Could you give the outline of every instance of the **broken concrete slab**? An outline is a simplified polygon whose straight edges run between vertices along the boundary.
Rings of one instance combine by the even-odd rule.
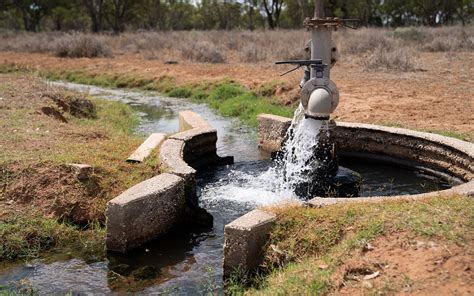
[[[186,110],[184,111],[180,111],[179,114],[179,131],[183,131],[196,128],[212,128],[203,118],[196,113],[190,110]]]
[[[128,251],[146,242],[154,239],[164,234],[179,221],[184,212],[185,202],[185,182],[183,178],[172,174],[164,173],[142,182],[130,188],[115,198],[108,202],[106,211],[107,221],[107,229],[106,244],[107,250],[122,252]]]
[[[224,256],[223,260],[224,274],[229,275],[233,272],[237,271],[241,272],[250,271],[258,267],[263,259],[263,248],[267,241],[269,233],[277,215],[256,209],[238,218],[225,226],[224,231],[225,238],[224,249]]]
[[[159,155],[159,159],[161,164],[161,169],[168,173],[175,174],[185,179],[194,178],[196,170],[191,167],[184,161],[183,157],[184,143],[183,141],[170,138],[165,141],[162,145],[160,149]]]
[[[162,133],[152,133],[127,159],[127,162],[135,162],[133,163],[139,162],[137,163],[142,162],[151,154],[153,150],[159,147],[165,140],[167,135]]]

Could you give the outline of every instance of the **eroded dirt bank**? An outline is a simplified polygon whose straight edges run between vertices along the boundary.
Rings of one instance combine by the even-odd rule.
[[[144,165],[132,165],[125,162],[126,156],[140,144],[143,138],[132,134],[138,120],[129,107],[119,103],[89,99],[86,96],[48,85],[39,79],[28,74],[17,75],[13,74],[6,75],[0,74],[0,151],[0,218],[18,214],[27,215],[39,215],[45,218],[52,218],[81,225],[104,221],[105,203],[130,186],[158,173],[156,159],[151,159]],[[91,169],[84,173],[78,170],[72,163],[91,165]]]

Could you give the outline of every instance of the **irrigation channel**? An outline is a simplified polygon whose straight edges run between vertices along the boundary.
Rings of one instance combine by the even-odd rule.
[[[139,290],[145,294],[152,293],[191,294],[212,292],[222,294],[222,275],[223,235],[224,225],[259,205],[266,205],[291,197],[281,192],[274,192],[274,188],[268,185],[268,172],[271,164],[270,155],[257,149],[256,131],[240,124],[237,120],[221,117],[205,105],[194,103],[186,99],[170,98],[151,93],[145,93],[111,89],[69,83],[51,82],[52,84],[87,93],[93,96],[127,103],[141,115],[141,123],[136,132],[146,135],[155,132],[175,133],[178,129],[178,112],[182,110],[192,110],[199,114],[218,131],[218,154],[223,155],[234,155],[236,164],[220,167],[215,170],[202,173],[198,176],[198,184],[200,195],[200,204],[214,216],[214,228],[205,232],[201,229],[176,230],[161,238],[126,254],[109,253],[106,260],[92,263],[87,263],[81,259],[63,259],[45,258],[12,267],[0,272],[0,285],[8,286],[26,279],[33,290],[43,294],[71,293],[76,294],[105,294],[128,291],[130,287],[125,285],[111,288],[111,275],[122,272],[125,268],[129,274],[146,266],[152,266],[159,271],[154,279],[145,281]],[[361,160],[347,159],[341,158],[339,164],[360,173],[364,180],[361,189],[361,196],[411,194],[422,193],[449,187],[445,182],[422,172],[379,163],[368,163]]]

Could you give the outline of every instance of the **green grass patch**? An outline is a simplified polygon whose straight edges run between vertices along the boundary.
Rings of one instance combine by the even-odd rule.
[[[204,82],[197,84],[181,85],[177,85],[172,77],[164,76],[157,80],[149,79],[138,76],[122,75],[116,74],[112,75],[107,73],[93,74],[82,71],[64,71],[62,72],[53,72],[43,73],[44,78],[52,80],[64,80],[82,84],[95,85],[103,87],[128,88],[159,92],[172,97],[189,98],[197,102],[206,103],[212,108],[216,110],[222,115],[228,117],[237,117],[244,123],[253,127],[257,125],[257,115],[261,113],[268,113],[283,116],[292,117],[294,108],[280,105],[277,99],[273,97],[274,90],[277,86],[279,82],[274,81],[264,85],[254,91],[249,90],[242,86],[228,79],[217,83]],[[6,72],[22,71],[26,69],[21,69],[13,65],[3,65],[0,69],[0,73]]]
[[[279,105],[275,98],[258,95],[254,92],[248,90],[234,82],[224,81],[215,84],[205,83],[182,86],[178,86],[174,83],[173,79],[165,77],[157,81],[150,81],[145,79],[125,77],[118,76],[110,77],[106,75],[96,76],[91,76],[83,73],[79,74],[73,72],[61,77],[50,76],[49,79],[64,79],[78,83],[96,85],[107,87],[130,88],[135,88],[145,90],[157,91],[172,97],[190,98],[194,101],[208,104],[212,108],[216,110],[222,115],[226,117],[237,117],[244,123],[250,126],[257,126],[257,115],[261,113],[267,113],[284,116],[292,117],[292,108]]]
[[[319,295],[337,289],[331,279],[338,266],[351,257],[355,250],[361,250],[367,243],[381,235],[389,235],[395,233],[406,233],[413,239],[418,238],[453,243],[468,249],[473,238],[474,220],[474,202],[471,198],[459,196],[450,196],[414,201],[392,201],[376,203],[350,204],[343,204],[320,208],[285,207],[270,209],[276,213],[278,217],[272,229],[266,251],[265,260],[262,266],[263,273],[251,276],[236,273],[226,281],[228,294],[239,295],[243,294],[282,295]],[[280,250],[286,255],[277,254],[273,251],[274,247]],[[325,264],[323,269],[317,267]]]
[[[20,260],[27,261],[36,258],[42,253],[46,251],[59,251],[73,253],[82,257],[88,260],[97,260],[101,258],[105,255],[104,248],[105,228],[101,227],[97,225],[91,226],[87,229],[82,229],[77,226],[61,223],[53,219],[47,219],[39,217],[28,217],[16,215],[0,221],[0,261],[9,261]]]

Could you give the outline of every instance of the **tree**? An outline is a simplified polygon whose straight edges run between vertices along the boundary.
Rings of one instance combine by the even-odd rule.
[[[91,31],[96,33],[102,30],[102,26],[104,11],[104,0],[83,0],[83,2],[88,12],[89,16],[91,20]]]
[[[38,31],[40,28],[40,22],[44,16],[50,12],[51,8],[55,6],[55,1],[41,0],[11,0],[11,4],[15,7],[20,14],[23,21],[24,29],[27,31]]]
[[[141,4],[140,1],[134,0],[107,0],[106,2],[105,17],[107,22],[115,33],[122,33],[125,29],[125,24],[133,19],[135,15],[134,7]]]
[[[159,29],[163,30],[166,26],[166,21],[165,17],[167,13],[167,9],[166,5],[161,2],[161,0],[144,0],[142,5],[138,6],[139,10],[138,14],[142,17],[143,21],[143,26],[148,29]]]
[[[282,8],[284,0],[262,0],[262,4],[267,17],[268,24],[270,29],[274,29],[279,26],[279,21]]]

